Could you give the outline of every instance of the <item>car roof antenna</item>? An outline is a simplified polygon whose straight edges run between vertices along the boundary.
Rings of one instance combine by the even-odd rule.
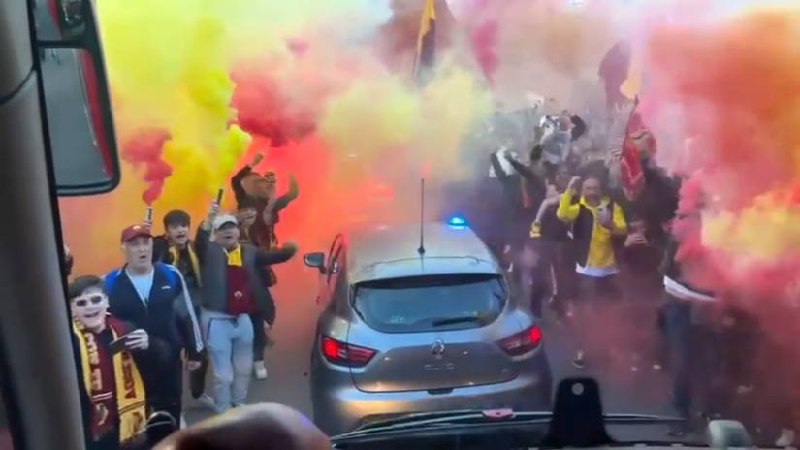
[[[425,179],[424,176],[421,180],[421,192],[420,215],[420,244],[417,250],[419,255],[422,257],[426,252],[424,244],[424,216],[425,194]]]

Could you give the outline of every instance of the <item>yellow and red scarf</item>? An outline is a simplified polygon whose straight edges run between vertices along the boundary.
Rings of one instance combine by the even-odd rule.
[[[201,275],[199,259],[197,256],[191,243],[187,243],[186,247],[189,257],[192,270],[197,281],[198,286],[202,286],[202,282]],[[173,263],[176,267],[178,266],[179,250],[176,245],[170,245],[169,250]]]
[[[130,353],[126,351],[116,353],[112,356],[115,386],[116,402],[119,421],[119,437],[121,443],[130,439],[146,427],[146,410],[145,387],[140,373]],[[100,374],[101,366],[94,333],[85,330],[78,322],[73,321],[73,332],[79,344],[80,360],[84,387],[91,401],[98,380],[102,379]],[[114,340],[120,335],[109,320],[109,326]]]

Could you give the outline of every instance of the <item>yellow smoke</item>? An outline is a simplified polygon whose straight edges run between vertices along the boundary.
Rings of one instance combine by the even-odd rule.
[[[246,137],[238,128],[229,128],[228,124],[235,116],[229,105],[234,86],[228,75],[232,62],[230,58],[229,25],[215,16],[213,9],[204,9],[202,3],[192,8],[184,2],[143,1],[134,6],[125,1],[105,0],[98,5],[110,80],[118,113],[116,119],[119,137],[123,143],[134,137],[142,125],[162,127],[171,132],[172,138],[165,150],[165,158],[175,171],[164,185],[164,196],[154,204],[157,210],[202,198],[202,192],[212,193],[227,180],[228,174],[248,144]]]
[[[732,255],[736,255],[750,264],[764,264],[781,259],[789,255],[794,256],[800,247],[800,230],[797,226],[800,221],[800,208],[775,193],[768,193],[754,199],[753,205],[738,213],[724,212],[707,216],[704,221],[703,236],[704,243]]]
[[[216,189],[229,184],[229,178],[250,144],[250,136],[230,124],[236,115],[229,106],[235,86],[229,75],[236,64],[249,61],[257,66],[267,58],[289,60],[297,66],[288,72],[301,78],[278,78],[294,107],[320,103],[320,137],[335,160],[348,161],[357,154],[358,164],[338,164],[324,184],[333,187],[332,178],[349,179],[357,185],[372,175],[369,166],[395,151],[406,151],[405,163],[421,165],[413,159],[423,154],[427,162],[454,175],[458,173],[457,155],[460,138],[471,123],[489,110],[489,102],[465,72],[446,71],[421,94],[381,68],[368,46],[367,27],[357,21],[369,16],[368,0],[286,2],[282,0],[231,0],[223,2],[206,0],[100,0],[97,7],[113,100],[118,142],[122,145],[146,127],[169,130],[171,138],[164,147],[164,158],[173,168],[173,175],[166,180],[162,195],[154,204],[155,232],[161,232],[160,219],[171,208],[185,209],[197,221],[203,217]],[[123,227],[142,220],[145,208],[140,196],[144,189],[141,175],[123,161],[123,180],[118,190],[100,197],[64,199],[60,202],[64,232],[76,256],[76,273],[103,272],[119,264],[118,233]],[[310,61],[294,61],[287,55],[286,38],[311,39]],[[313,90],[316,79],[326,79],[318,88],[337,90],[323,105]],[[347,67],[361,67],[354,76],[342,67],[343,60],[323,54],[347,56]],[[313,38],[327,32],[341,35],[327,40]],[[227,210],[234,206],[230,197],[222,203]]]

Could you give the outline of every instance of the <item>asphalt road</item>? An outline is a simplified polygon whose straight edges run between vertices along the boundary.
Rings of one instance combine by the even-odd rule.
[[[312,405],[308,383],[309,356],[316,319],[322,307],[315,304],[316,286],[312,283],[295,283],[291,286],[282,281],[275,292],[278,310],[278,316],[274,328],[276,345],[268,350],[267,361],[270,377],[264,381],[252,381],[249,402],[270,401],[291,405],[311,417]],[[600,385],[605,413],[622,413],[673,414],[668,402],[668,380],[664,373],[653,368],[652,361],[644,361],[634,364],[624,355],[612,365],[607,359],[601,364],[588,364],[587,369],[579,371],[570,364],[575,347],[574,335],[566,326],[557,322],[548,313],[544,331],[546,350],[553,368],[555,380],[574,375],[590,375],[596,378]],[[656,440],[667,439],[665,427],[638,426],[633,429],[629,426],[624,429],[611,428],[612,433],[619,438]],[[278,275],[281,280],[302,279],[314,280],[313,273],[299,266],[299,261],[295,261]],[[213,415],[211,411],[187,404],[185,416],[189,424]]]

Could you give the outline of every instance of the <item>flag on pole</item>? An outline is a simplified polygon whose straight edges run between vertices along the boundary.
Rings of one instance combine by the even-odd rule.
[[[656,149],[656,143],[653,134],[646,126],[638,109],[639,101],[637,97],[626,124],[622,147],[622,154],[620,160],[620,165],[623,189],[627,198],[634,199],[638,197],[645,185],[645,176],[642,168],[641,157],[641,152],[645,151],[652,157]]]
[[[418,83],[423,84],[429,81],[434,62],[435,44],[435,28],[436,18],[434,0],[425,0],[425,4],[422,12],[413,71],[414,78]]]
[[[608,109],[611,110],[625,103],[626,98],[622,90],[623,85],[628,78],[631,64],[631,45],[626,41],[620,41],[608,50],[601,61],[598,70],[598,75],[603,82],[606,95]]]

